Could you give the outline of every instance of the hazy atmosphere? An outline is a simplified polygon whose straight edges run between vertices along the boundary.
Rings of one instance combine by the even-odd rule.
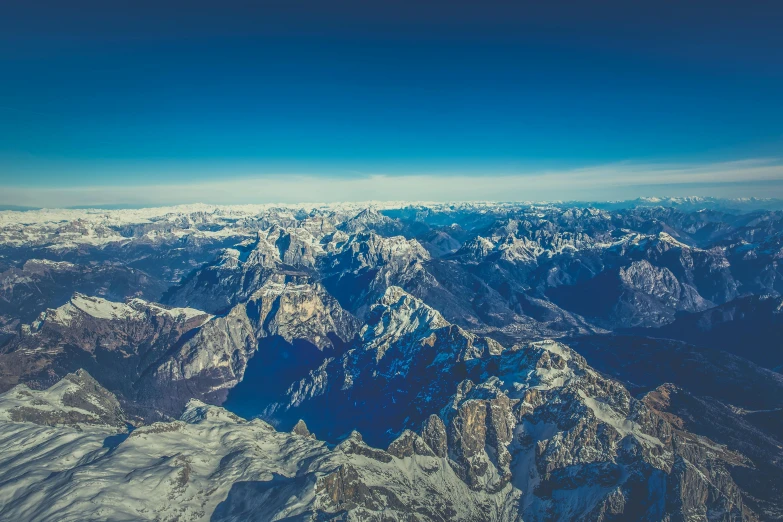
[[[0,9],[0,181],[0,205],[57,206],[125,204],[232,203],[392,199],[475,200],[625,199],[641,196],[783,196],[783,102],[783,19],[778,2],[567,2],[545,3],[509,2],[241,2],[55,2],[6,2]]]

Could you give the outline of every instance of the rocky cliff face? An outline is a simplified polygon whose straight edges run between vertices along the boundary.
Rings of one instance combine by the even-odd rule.
[[[131,413],[150,419],[179,412],[192,394],[219,399],[219,393],[239,381],[246,362],[254,348],[253,327],[240,310],[225,317],[216,317],[191,308],[168,308],[138,299],[122,303],[76,294],[67,304],[48,310],[32,323],[23,327],[21,333],[3,348],[0,360],[8,385],[21,380],[37,387],[46,386],[68,373],[84,368],[98,376],[103,384],[117,394]]]
[[[0,519],[53,521],[66,519],[141,520],[312,520],[338,517],[347,520],[426,520],[452,518],[463,520],[517,520],[517,516],[503,511],[502,496],[471,492],[444,461],[433,454],[416,434],[407,434],[387,452],[367,446],[357,433],[333,449],[300,430],[294,433],[278,432],[262,421],[246,421],[222,409],[192,400],[178,421],[151,424],[126,433],[112,424],[39,424],[36,418],[6,420],[7,397],[23,389],[0,395],[0,439],[8,449],[0,455],[0,499]],[[48,455],[46,463],[35,457],[40,451]]]
[[[358,330],[359,326],[355,317],[343,309],[334,297],[332,297],[320,283],[296,283],[279,276],[270,278],[261,288],[252,295],[245,306],[249,315],[255,320],[257,337],[280,336],[289,343],[295,340],[304,340],[321,349],[339,343],[345,343],[351,340]]]

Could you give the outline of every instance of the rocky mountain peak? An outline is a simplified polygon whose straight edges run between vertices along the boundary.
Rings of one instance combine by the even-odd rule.
[[[355,334],[358,327],[356,319],[341,307],[335,298],[330,295],[320,283],[314,283],[293,281],[279,275],[270,277],[259,290],[252,295],[247,305],[248,313],[255,318],[257,325],[257,336],[262,337],[278,335],[290,342],[297,339],[307,341],[320,349],[334,345],[330,335],[335,335],[343,342],[348,342]]]
[[[496,248],[493,242],[488,239],[481,236],[476,236],[476,237],[464,243],[462,247],[456,252],[456,255],[464,257],[473,261],[480,261]]]
[[[344,269],[357,270],[367,267],[375,267],[392,264],[407,264],[417,261],[422,261],[430,259],[429,254],[416,239],[407,240],[404,236],[394,236],[386,237],[373,232],[363,232],[357,234],[353,234],[345,244],[338,255],[338,263],[331,263]]]
[[[690,246],[678,240],[670,234],[662,231],[658,233],[657,238],[658,242],[664,243],[672,247],[684,249],[690,249]]]
[[[372,207],[369,207],[362,210],[353,217],[345,221],[339,225],[339,229],[349,233],[361,232],[370,230],[387,233],[399,232],[401,225],[394,220],[382,214]]]
[[[670,293],[673,297],[678,298],[681,290],[679,282],[674,274],[668,268],[662,267],[656,267],[646,260],[633,261],[628,267],[621,268],[619,272],[620,278],[622,282],[632,288],[638,289],[649,295],[663,296]]]
[[[381,214],[374,208],[369,207],[362,210],[352,218],[345,222],[346,229],[351,228],[351,225],[356,225],[361,224],[365,225],[369,224],[384,223],[391,222],[391,219]]]
[[[291,432],[302,437],[311,438],[315,439],[317,437],[310,432],[306,425],[304,421],[300,419],[295,425]]]
[[[146,301],[140,298],[132,298],[124,302],[115,302],[104,298],[93,296],[89,296],[76,292],[68,302],[54,309],[49,309],[41,313],[37,319],[29,325],[23,325],[22,332],[26,334],[35,333],[45,326],[49,325],[66,329],[76,324],[86,325],[90,323],[97,324],[115,322],[119,324],[145,322],[151,317],[158,317],[171,322],[186,324],[188,328],[196,327],[210,320],[213,316],[202,311],[187,307],[171,307]]]
[[[132,319],[137,318],[141,315],[138,310],[124,303],[113,302],[103,298],[88,296],[76,292],[69,302],[69,303],[58,309],[63,318],[75,312],[81,313],[97,319],[106,319],[110,320],[123,319]]]
[[[739,212],[696,199],[675,203],[598,204],[596,208],[562,203],[346,204],[219,207],[200,205],[165,210],[0,212],[0,392],[0,466],[0,519],[245,520],[454,520],[498,522],[529,520],[712,520],[749,522],[781,518],[781,388],[779,344],[783,212]],[[128,434],[122,422],[126,416],[139,426]],[[712,206],[708,212],[689,212],[685,206]]]

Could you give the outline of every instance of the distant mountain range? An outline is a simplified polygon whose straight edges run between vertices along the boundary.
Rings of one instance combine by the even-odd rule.
[[[783,265],[783,208],[778,201],[670,198],[601,204],[551,203],[407,203],[231,206],[198,205],[143,209],[35,210],[0,213],[0,441],[0,520],[369,520],[373,521],[452,520],[484,521],[585,520],[783,520]]]

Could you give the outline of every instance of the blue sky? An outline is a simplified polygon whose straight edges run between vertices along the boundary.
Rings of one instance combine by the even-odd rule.
[[[309,2],[305,1],[211,2],[25,2],[13,0],[0,7],[0,183],[0,203],[55,206],[77,204],[279,201],[283,198],[315,201],[327,198],[382,199],[384,195],[421,200],[418,189],[457,179],[443,197],[473,200],[478,188],[492,199],[571,199],[589,191],[597,199],[683,194],[783,196],[783,30],[783,5],[777,2],[546,2]]]

